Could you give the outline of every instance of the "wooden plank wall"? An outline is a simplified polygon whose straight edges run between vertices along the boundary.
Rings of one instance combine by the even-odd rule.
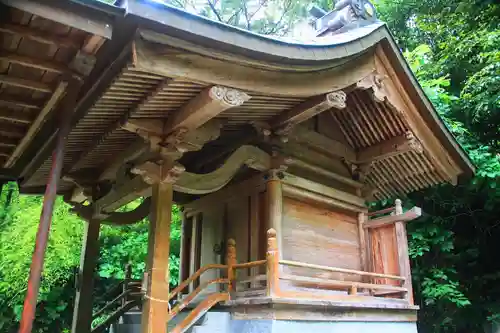
[[[353,213],[335,212],[329,209],[316,206],[289,198],[284,198],[283,240],[283,256],[284,260],[290,260],[313,264],[358,270],[362,270],[360,255],[357,215]],[[318,277],[338,280],[361,281],[359,276],[300,268],[284,267],[284,274],[289,274]],[[296,289],[292,283],[285,282],[285,287]]]
[[[200,222],[198,227],[201,228],[201,240],[196,239],[188,231],[182,237],[186,237],[183,243],[186,253],[181,275],[185,279],[189,276],[184,272],[189,269],[189,262],[191,262],[190,274],[193,274],[194,256],[200,256],[197,260],[201,266],[217,263],[225,263],[225,247],[229,238],[233,238],[236,242],[237,259],[240,263],[264,259],[266,258],[267,241],[266,234],[268,228],[265,219],[265,192],[258,192],[248,195],[236,196],[225,202],[213,203],[202,209],[200,213],[195,214]],[[246,271],[237,271],[240,277],[252,276],[265,273],[265,266]],[[210,271],[203,274],[200,281],[204,282],[221,276],[221,272]],[[193,229],[193,218],[187,218],[185,223],[187,228]],[[223,244],[222,253],[218,254],[214,252],[214,246]]]
[[[372,270],[377,273],[396,275],[400,275],[398,263],[399,262],[398,255],[398,249],[396,239],[395,226],[392,224],[382,227],[374,228],[369,231],[369,238],[370,248],[369,255],[371,255],[371,262],[373,266]],[[377,278],[372,282],[379,284],[389,284],[398,285],[398,281],[387,279],[381,279]]]

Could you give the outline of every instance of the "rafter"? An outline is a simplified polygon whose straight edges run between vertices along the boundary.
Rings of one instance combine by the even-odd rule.
[[[69,10],[61,7],[57,1],[54,3],[44,3],[39,1],[19,0],[3,0],[1,1],[7,5],[43,18],[71,27],[93,34],[105,37],[109,39],[111,38],[112,30],[112,19],[97,18],[82,11]]]
[[[31,39],[41,43],[59,46],[59,47],[63,47],[75,49],[79,49],[80,47],[79,43],[72,38],[68,37],[58,36],[48,33],[26,26],[16,24],[8,23],[10,24],[5,23],[0,25],[0,32],[14,34],[20,37]]]
[[[0,137],[0,147],[15,147],[17,144],[19,140],[11,137],[2,137],[4,136]]]
[[[25,132],[23,128],[12,124],[8,124],[0,123],[0,135],[2,136],[6,136],[12,138],[22,138]]]
[[[157,85],[148,93],[144,96],[142,100],[125,112],[125,114],[116,122],[110,125],[106,131],[101,135],[96,138],[90,145],[88,149],[84,150],[79,156],[75,158],[73,163],[67,167],[67,171],[69,172],[73,170],[95,149],[114,131],[122,125],[129,117],[139,110],[151,100],[159,93],[168,86],[168,84],[173,80],[167,79],[161,82]]]
[[[30,109],[40,109],[41,107],[38,103],[34,101],[30,101],[25,98],[22,98],[18,96],[12,95],[3,94],[1,95],[0,96],[0,105],[12,107],[20,107]]]
[[[289,126],[294,126],[307,120],[319,114],[320,113],[332,108],[342,109],[346,107],[346,93],[340,90],[333,92],[327,94],[313,97],[296,106],[291,109],[280,114],[271,121],[271,128],[277,129]]]
[[[405,135],[401,135],[390,139],[375,145],[368,147],[358,151],[356,159],[357,163],[366,163],[384,159],[394,156],[399,155],[412,150],[422,153],[423,149],[420,143],[414,136],[411,132],[407,132]]]
[[[19,112],[8,110],[4,110],[0,109],[0,119],[12,122],[15,122],[23,124],[27,124],[31,123],[32,118],[24,112]]]
[[[68,83],[64,81],[59,83],[56,89],[32,123],[28,131],[24,131],[22,135],[21,134],[22,139],[10,157],[3,166],[7,168],[12,166],[13,164],[24,151],[33,138],[40,128],[45,121],[49,114],[54,110],[58,103],[60,99],[64,96]]]
[[[61,73],[69,72],[68,68],[65,64],[57,62],[40,59],[35,59],[37,58],[17,54],[13,52],[4,51],[0,51],[0,60],[6,61],[12,63],[22,65],[28,67],[47,71],[60,74]]]
[[[23,88],[37,91],[45,93],[52,93],[52,86],[48,84],[36,81],[35,81],[13,77],[3,74],[0,77],[0,83]]]

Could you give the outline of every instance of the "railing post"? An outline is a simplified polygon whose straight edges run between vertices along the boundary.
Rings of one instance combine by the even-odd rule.
[[[267,261],[267,267],[266,271],[267,277],[267,296],[271,297],[279,295],[279,253],[277,239],[277,234],[275,229],[272,228],[267,231],[267,235],[268,241],[266,257]]]
[[[132,274],[132,267],[130,263],[128,263],[125,267],[125,274],[122,290],[123,293],[127,291],[129,282],[130,282]],[[124,296],[122,299],[122,306],[126,304],[128,296]]]
[[[407,290],[406,298],[410,304],[413,304],[413,295],[410,264],[408,248],[408,244],[406,227],[405,222],[399,221],[394,224],[395,228],[396,242],[397,246],[398,258],[399,274],[405,278],[403,285]],[[395,215],[402,215],[403,213],[402,203],[400,199],[395,200]]]
[[[236,243],[234,239],[229,239],[227,243],[226,259],[226,263],[228,267],[227,270],[227,274],[229,282],[228,287],[228,292],[230,293],[236,291],[235,288],[234,282],[235,278],[235,273],[234,266],[237,262],[236,251]]]

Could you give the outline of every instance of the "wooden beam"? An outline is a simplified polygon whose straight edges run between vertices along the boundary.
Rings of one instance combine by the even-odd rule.
[[[26,100],[26,98],[22,98],[18,96],[2,94],[1,96],[0,94],[0,105],[2,105],[10,107],[19,107],[29,109],[40,109],[41,107],[38,102]]]
[[[417,207],[413,207],[413,208],[404,213],[396,215],[391,215],[369,220],[364,224],[364,228],[376,228],[384,226],[398,222],[407,222],[415,219],[421,216],[422,212],[421,208]]]
[[[75,49],[80,49],[80,44],[71,37],[66,37],[54,35],[43,31],[26,26],[10,23],[5,23],[0,25],[0,32],[14,34],[20,37],[25,38],[46,44],[53,45],[60,47]]]
[[[355,151],[350,147],[341,142],[331,139],[317,132],[309,130],[298,125],[288,136],[289,139],[306,145],[315,150],[324,154],[325,155],[343,158],[349,161],[356,161],[357,156]]]
[[[90,333],[91,327],[93,310],[94,272],[99,253],[100,241],[99,243],[100,222],[96,220],[85,221],[85,228],[82,245],[81,256],[76,289],[77,289],[74,305],[72,325],[71,333]]]
[[[32,57],[20,55],[13,52],[5,51],[0,51],[0,60],[6,61],[11,63],[18,64],[23,66],[37,69],[59,74],[69,72],[68,68],[66,64],[47,60],[37,59]]]
[[[69,82],[63,81],[58,84],[58,85],[52,95],[31,125],[14,151],[11,156],[3,166],[7,168],[12,166],[17,160],[21,155],[32,140],[40,128],[46,120],[52,111],[54,110],[58,103],[65,93]]]
[[[359,212],[360,211],[366,211],[364,199],[355,195],[339,190],[332,188],[328,186],[299,177],[286,173],[283,182],[285,184],[287,184],[297,188],[305,192],[312,192],[341,201],[355,206],[360,208]]]
[[[152,197],[152,205],[148,247],[148,253],[146,269],[147,274],[145,300],[142,313],[142,322],[141,333],[166,333],[166,320],[168,317],[169,306],[168,302],[169,288],[169,259],[170,237],[171,212],[173,201],[173,188],[171,183],[160,183],[153,186]]]
[[[362,189],[365,185],[363,183],[359,182],[347,177],[338,174],[329,170],[313,164],[305,162],[297,158],[291,158],[290,166],[294,166],[300,169],[306,170],[315,174],[320,175],[358,189]]]
[[[182,128],[188,131],[199,127],[229,108],[240,106],[252,97],[243,92],[235,89],[218,86],[213,86],[203,90],[201,93],[190,101],[177,112],[167,122],[165,129],[166,134]]]
[[[5,74],[0,74],[0,83],[13,86],[22,88],[29,89],[45,93],[51,93],[53,89],[51,85],[45,83],[14,77],[9,76]]]
[[[21,10],[41,17],[71,27],[93,34],[101,36],[111,40],[112,32],[111,22],[108,22],[97,20],[89,15],[81,15],[80,13],[73,11],[65,10],[49,4],[45,4],[26,0],[2,0],[2,2],[10,6]]]
[[[145,152],[148,147],[146,143],[141,139],[139,139],[130,145],[124,150],[117,154],[111,163],[109,163],[99,176],[99,181],[106,180],[110,180],[115,179],[117,172],[122,165],[138,157]]]
[[[411,132],[407,132],[405,135],[397,136],[385,141],[375,145],[368,147],[358,151],[357,156],[356,163],[365,163],[372,162],[384,159],[395,156],[414,150],[422,154],[423,150],[422,146],[420,143],[414,136]]]
[[[293,126],[303,122],[313,117],[322,112],[332,108],[342,109],[346,107],[346,94],[341,90],[333,92],[327,94],[313,97],[298,105],[289,110],[283,112],[275,117],[271,122],[271,127],[276,129],[288,126]]]

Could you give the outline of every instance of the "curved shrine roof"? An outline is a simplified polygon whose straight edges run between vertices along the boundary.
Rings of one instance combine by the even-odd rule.
[[[280,138],[288,140],[280,149],[300,162],[292,166],[299,173],[310,168],[337,174],[354,182],[354,187],[369,187],[378,199],[400,194],[444,182],[454,182],[458,176],[474,172],[472,164],[441,121],[402,57],[386,25],[381,22],[357,22],[343,28],[335,34],[308,41],[299,41],[260,35],[194,15],[169,6],[145,1],[127,0],[124,10],[100,4],[84,14],[91,18],[101,11],[112,17],[112,36],[95,55],[96,65],[83,84],[77,103],[63,168],[65,177],[58,192],[66,193],[107,181],[116,182],[117,161],[132,161],[136,155],[129,153],[142,142],[126,123],[162,122],[166,126],[202,98],[214,86],[228,87],[248,95],[249,99],[209,116],[222,124],[220,136],[198,151],[189,152],[179,160],[190,171],[201,173],[208,172],[227,158],[235,142],[249,142],[266,150],[273,147],[259,136],[263,129]],[[42,193],[51,163],[50,151],[55,137],[54,122],[48,121],[44,126],[40,126],[14,163],[5,164],[6,171],[22,179],[22,191],[29,193]],[[345,96],[345,107],[337,108],[323,102],[331,93],[340,92]],[[32,1],[19,1],[26,5],[12,11],[26,11],[18,15],[33,15]],[[82,6],[79,1],[70,1],[62,10],[78,15],[73,6]],[[69,27],[91,35],[85,26],[73,27],[71,22],[63,22]],[[35,8],[44,8],[43,2]]]

